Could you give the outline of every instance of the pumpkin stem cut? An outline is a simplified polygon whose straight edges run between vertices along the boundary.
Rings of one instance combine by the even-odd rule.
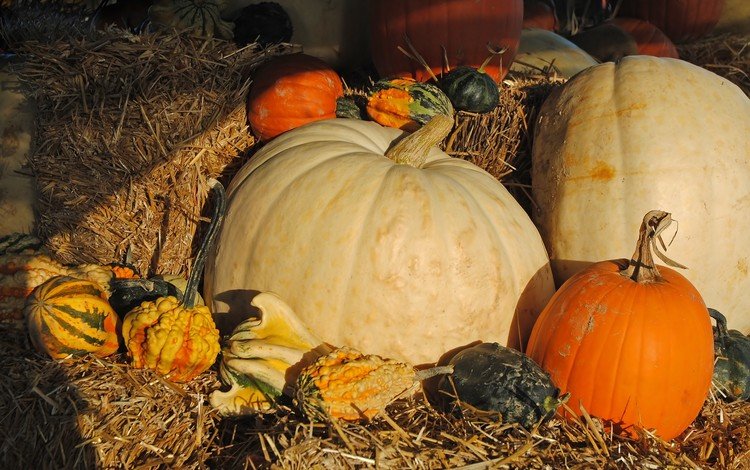
[[[406,164],[420,169],[424,164],[428,155],[429,149],[441,142],[450,132],[454,123],[453,117],[442,114],[438,114],[419,129],[413,133],[403,138],[386,152],[385,156],[392,160],[398,164]]]
[[[620,272],[629,277],[634,281],[640,283],[659,281],[662,277],[653,259],[654,252],[660,260],[672,267],[687,269],[686,267],[670,259],[659,250],[659,246],[655,243],[658,239],[664,250],[666,247],[661,237],[661,233],[674,222],[670,213],[659,210],[652,210],[645,215],[641,225],[636,249],[628,264],[627,268]]]

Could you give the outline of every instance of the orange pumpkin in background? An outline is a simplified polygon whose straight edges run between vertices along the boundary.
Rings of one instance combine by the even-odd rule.
[[[284,132],[314,121],[336,117],[337,99],[343,96],[343,86],[339,74],[322,60],[305,54],[291,54],[274,58],[263,64],[255,74],[248,97],[247,106],[248,123],[254,135],[262,141],[267,141]]]
[[[634,18],[619,17],[612,20],[612,23],[630,35],[636,43],[639,55],[649,55],[659,57],[679,58],[679,54],[673,42],[658,28],[654,25],[646,21]]]
[[[718,22],[724,7],[725,0],[623,0],[618,14],[625,17],[632,17],[645,20],[653,24],[667,35],[673,42],[678,43],[700,38],[711,32]]]
[[[533,329],[526,353],[549,373],[561,392],[571,394],[568,405],[572,413],[579,414],[581,405],[589,413],[604,420],[609,430],[636,437],[642,429],[653,430],[663,439],[669,440],[683,432],[697,416],[708,394],[713,372],[713,333],[708,311],[700,294],[690,282],[675,270],[653,264],[652,249],[665,262],[679,267],[656,249],[656,241],[671,221],[670,215],[662,211],[651,211],[644,217],[636,250],[631,260],[622,259],[596,263],[576,274],[563,284],[542,312]]]
[[[553,6],[550,5],[547,1],[541,0],[524,0],[523,23],[523,28],[533,28],[542,29],[550,31],[555,31],[557,23]]]
[[[406,37],[437,76],[457,66],[480,67],[490,54],[487,44],[506,49],[500,58],[494,59],[483,70],[497,82],[504,77],[515,56],[519,43],[523,20],[523,0],[376,0],[371,3],[371,45],[373,61],[380,77],[410,77],[420,81],[428,81],[431,77],[425,67],[402,52],[399,47],[411,52]]]

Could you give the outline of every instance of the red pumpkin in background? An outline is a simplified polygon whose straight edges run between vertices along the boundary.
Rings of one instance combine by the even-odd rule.
[[[497,82],[504,77],[515,56],[519,43],[523,20],[523,0],[376,0],[371,3],[371,45],[373,60],[378,73],[383,77],[411,77],[423,82],[431,78],[425,67],[399,50],[399,46],[411,53],[407,43],[406,36],[437,77],[448,70],[444,61],[448,60],[447,67],[468,66],[479,68],[490,54],[487,44],[507,48],[500,58],[493,59],[483,70]]]
[[[557,22],[556,19],[553,6],[542,0],[524,0],[523,24],[523,28],[536,28],[551,31],[555,31]]]
[[[611,22],[634,38],[637,45],[638,54],[643,55],[649,55],[659,57],[664,57],[679,58],[679,54],[673,42],[660,30],[654,25],[646,21],[634,18],[619,17]]]
[[[623,0],[619,13],[622,16],[643,19],[653,24],[667,35],[673,42],[678,43],[700,38],[708,34],[715,27],[719,20],[726,0]]]
[[[291,54],[274,58],[263,64],[255,74],[248,97],[247,108],[248,123],[254,135],[262,141],[267,141],[286,131],[314,121],[336,117],[337,99],[343,96],[343,86],[339,75],[323,60],[303,54]]]

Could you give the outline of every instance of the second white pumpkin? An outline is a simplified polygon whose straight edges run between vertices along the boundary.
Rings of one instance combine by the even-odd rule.
[[[655,208],[671,212],[679,224],[679,233],[666,255],[690,268],[682,272],[698,289],[708,305],[726,314],[731,328],[750,333],[750,155],[750,100],[737,86],[711,72],[683,61],[633,55],[616,64],[609,62],[589,68],[574,77],[545,101],[539,116],[533,146],[532,172],[533,194],[538,207],[535,217],[548,248],[556,278],[561,283],[591,262],[631,256],[636,243],[632,233],[639,227],[643,213]]]

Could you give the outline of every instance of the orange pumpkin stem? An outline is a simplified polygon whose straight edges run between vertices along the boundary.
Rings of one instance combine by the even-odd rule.
[[[430,149],[442,141],[450,132],[454,123],[453,117],[443,114],[438,114],[433,117],[425,124],[415,132],[403,138],[386,152],[385,156],[399,164],[407,164],[420,169],[425,162]]]
[[[629,262],[627,268],[620,272],[638,283],[653,282],[661,280],[661,275],[653,259],[654,252],[662,261],[671,266],[686,269],[686,267],[668,258],[661,252],[655,243],[656,239],[665,247],[660,235],[673,221],[670,213],[659,210],[652,210],[645,215],[640,228],[639,236],[635,252]]]

